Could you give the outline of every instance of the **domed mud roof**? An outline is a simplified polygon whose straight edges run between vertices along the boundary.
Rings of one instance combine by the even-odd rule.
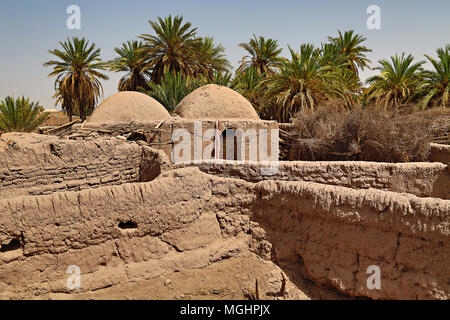
[[[227,87],[213,84],[209,84],[195,90],[187,96],[179,103],[174,112],[175,113],[185,118],[194,119],[247,119],[258,120],[260,119],[250,102],[237,92]]]
[[[101,103],[94,111],[88,122],[95,122],[99,123],[109,121],[141,121],[164,120],[169,119],[170,115],[166,109],[158,101],[151,97],[142,93],[133,91],[122,91],[110,96]]]

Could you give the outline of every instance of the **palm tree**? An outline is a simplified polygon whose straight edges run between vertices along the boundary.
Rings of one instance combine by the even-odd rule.
[[[34,130],[44,122],[48,118],[49,114],[48,112],[44,112],[44,108],[37,102],[30,101],[30,99],[23,96],[16,99],[9,96],[0,102],[0,130],[8,132],[16,131],[17,132],[30,132]]]
[[[144,40],[144,45],[142,49],[145,53],[146,57],[146,61],[145,70],[151,71],[151,78],[153,82],[159,83],[164,74],[168,71],[176,73],[180,72],[184,75],[194,75],[198,67],[198,57],[197,50],[201,45],[202,39],[195,36],[197,28],[191,28],[191,22],[183,23],[183,16],[175,16],[173,19],[170,14],[169,17],[163,19],[158,16],[158,22],[149,21],[150,24],[156,35],[144,34],[139,37]]]
[[[145,52],[142,50],[143,42],[134,40],[136,41],[128,41],[123,43],[121,48],[115,48],[114,50],[120,56],[109,62],[110,70],[116,72],[127,72],[120,80],[118,86],[118,91],[138,91],[138,87],[142,87],[148,89],[147,84],[149,77],[148,72],[144,69],[145,59]]]
[[[250,101],[253,106],[261,116],[262,109],[263,105],[264,91],[266,88],[265,73],[261,73],[257,72],[256,68],[248,68],[244,71],[236,74],[235,78],[233,80],[233,86],[237,92],[238,92],[248,100]]]
[[[227,72],[223,72],[215,71],[212,78],[208,77],[204,75],[200,75],[199,79],[201,83],[205,85],[208,84],[215,84],[228,87],[235,89],[235,84],[232,73]]]
[[[328,69],[328,71],[333,72],[339,69],[348,69],[349,63],[347,56],[341,52],[341,50],[335,45],[330,43],[326,43],[321,45],[320,55],[321,57],[321,61],[322,65]]]
[[[320,53],[323,71],[327,76],[327,91],[329,96],[332,97],[337,98],[337,104],[342,104],[345,108],[350,108],[358,101],[358,97],[362,90],[362,84],[357,73],[354,72],[350,67],[350,62],[345,54],[344,55],[336,45],[330,43],[322,44],[322,47]]]
[[[282,59],[279,55],[281,54],[282,50],[281,48],[278,48],[278,41],[271,39],[266,39],[261,36],[257,38],[254,34],[252,39],[247,43],[241,43],[238,45],[247,51],[249,55],[244,56],[239,67],[237,71],[240,72],[244,71],[249,68],[255,68],[259,74],[265,73],[268,76],[274,73],[277,68],[281,66]]]
[[[450,90],[450,43],[443,48],[436,49],[438,60],[437,60],[427,55],[424,56],[431,62],[435,70],[433,71],[424,71],[424,83],[421,89],[425,93],[423,98],[420,102],[420,108],[425,109],[429,106],[450,107],[450,101],[449,94]]]
[[[354,33],[354,30],[346,31],[343,35],[339,29],[338,31],[339,35],[336,37],[328,37],[329,42],[337,47],[340,53],[346,56],[349,67],[355,74],[358,74],[358,67],[362,68],[367,67],[370,60],[366,58],[365,53],[373,51],[361,45],[367,39],[359,34]]]
[[[327,77],[327,85],[325,89],[327,94],[330,98],[332,97],[337,99],[338,108],[341,106],[347,109],[351,109],[353,106],[359,102],[359,98],[361,94],[363,89],[362,84],[359,78],[352,70],[345,68],[341,68],[336,70]]]
[[[373,70],[380,70],[381,74],[368,78],[366,83],[371,85],[365,92],[365,101],[368,102],[374,100],[376,104],[384,103],[384,108],[397,108],[407,103],[412,101],[415,97],[422,80],[422,66],[424,61],[413,63],[414,57],[410,54],[406,56],[404,52],[401,56],[396,55],[391,57],[391,61],[384,59],[379,61],[380,65]]]
[[[56,76],[55,85],[56,95],[57,101],[61,101],[63,109],[68,115],[70,120],[72,120],[73,111],[77,110],[82,120],[85,120],[87,115],[91,113],[95,107],[100,96],[104,92],[99,79],[108,79],[108,77],[99,71],[107,70],[107,63],[102,62],[100,58],[100,49],[95,49],[95,44],[91,44],[83,38],[81,39],[75,37],[64,42],[59,42],[63,49],[62,51],[58,49],[48,51],[61,60],[52,60],[44,63],[44,66],[53,66],[53,70],[48,77]]]
[[[278,73],[268,79],[268,87],[266,95],[270,99],[275,99],[275,103],[280,106],[278,121],[283,122],[288,122],[291,117],[300,109],[313,109],[320,100],[326,99],[326,79],[327,75],[322,66],[320,51],[311,44],[303,44],[300,48],[299,54],[289,47],[291,59],[283,62]]]
[[[215,45],[213,37],[205,37],[201,39],[198,45],[197,51],[198,67],[197,73],[204,75],[212,80],[217,72],[219,73],[228,72],[231,67],[230,63],[225,57],[225,48],[221,45]]]
[[[161,79],[160,83],[149,82],[148,84],[151,89],[143,92],[159,101],[169,112],[172,112],[183,98],[196,89],[202,85],[200,81],[194,78],[189,77],[184,75],[179,72],[175,73],[167,71]]]

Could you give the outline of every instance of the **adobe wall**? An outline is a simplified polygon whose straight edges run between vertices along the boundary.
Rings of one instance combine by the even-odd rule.
[[[450,286],[448,282],[450,275],[448,263],[450,257],[449,224],[450,201],[427,198],[418,198],[412,195],[376,190],[355,190],[342,187],[319,185],[314,183],[265,181],[258,184],[256,188],[260,191],[260,199],[254,206],[252,220],[259,223],[264,231],[263,236],[258,234],[257,239],[266,239],[270,245],[271,258],[286,269],[294,272],[300,268],[304,276],[319,284],[332,287],[351,296],[360,296],[378,299],[448,299]],[[367,285],[369,265],[379,267],[381,278],[381,289],[370,289]],[[279,203],[284,204],[281,211]]]
[[[15,298],[120,298],[151,299],[164,297],[174,299],[209,296],[218,298],[224,294],[229,298],[244,299],[243,290],[253,290],[255,278],[242,270],[252,270],[261,280],[261,290],[277,291],[281,285],[280,269],[271,262],[260,258],[248,249],[249,235],[241,233],[231,237],[223,233],[215,212],[209,206],[210,200],[221,201],[212,191],[229,185],[225,183],[214,184],[209,176],[188,169],[161,177],[150,183],[138,183],[104,187],[76,192],[55,193],[51,195],[19,197],[0,201],[0,280],[0,298],[6,299]],[[67,268],[71,265],[77,265],[81,272],[81,289],[71,293],[67,287]],[[289,280],[287,286],[291,299],[307,298]],[[268,283],[271,274],[280,279]],[[167,278],[177,279],[175,284],[167,283]],[[135,227],[123,227],[123,223],[132,223]],[[179,285],[179,295],[174,290],[173,285]],[[240,182],[236,189],[246,189]],[[21,243],[15,246],[7,245],[11,243]]]
[[[243,179],[247,181],[256,182],[265,180],[301,181],[348,187],[355,189],[367,189],[372,188],[412,194],[422,197],[434,197],[444,199],[450,199],[450,166],[440,163],[399,163],[395,164],[357,161],[328,161],[324,162],[292,161],[287,162],[281,161],[275,164],[277,169],[275,174],[264,174],[264,168],[270,168],[270,163],[260,163],[225,161],[221,160],[217,161],[209,161],[190,162],[174,165],[178,168],[189,166],[196,166],[203,172],[226,177],[233,177]]]
[[[0,198],[7,198],[22,195],[36,195],[49,194],[54,192],[75,191],[102,186],[113,185],[141,181],[148,181],[156,177],[161,171],[160,167],[164,166],[163,161],[159,159],[165,155],[149,148],[140,146],[135,143],[127,143],[114,138],[106,138],[82,141],[60,139],[54,136],[34,134],[8,133],[0,136]],[[152,161],[144,161],[145,168],[140,166],[143,159],[152,159]]]
[[[262,299],[274,299],[281,285],[281,273],[287,278],[287,299],[324,298],[305,291],[305,278],[349,297],[367,297],[377,299],[450,299],[450,228],[450,201],[448,197],[448,166],[441,163],[392,164],[361,162],[279,162],[278,172],[271,176],[261,174],[265,164],[215,162],[178,165],[174,171],[166,154],[143,145],[114,138],[99,138],[83,140],[60,139],[53,136],[14,133],[1,135],[0,144],[0,298],[80,298],[159,299],[215,297],[218,292],[225,295],[215,298],[244,299],[244,292],[254,290],[255,277],[259,279]],[[82,275],[82,288],[74,292],[67,288],[67,267],[78,264]],[[381,289],[368,289],[367,284],[367,267],[377,265],[381,271]],[[177,279],[173,285],[166,279]]]
[[[271,130],[278,129],[278,124],[274,121],[244,120],[223,120],[219,122],[219,128],[221,132],[227,129],[233,129],[236,133],[240,130],[248,134],[241,139],[245,139],[242,154],[242,158],[247,160],[253,157],[256,162],[261,159],[258,152],[260,144],[265,144],[268,150],[268,156],[270,156],[271,148]],[[191,154],[186,158],[190,160],[205,159],[213,159],[213,154],[214,136],[210,134],[216,129],[216,125],[215,121],[207,120],[201,120],[201,136],[198,136],[194,127],[196,123],[192,120],[178,119],[166,125],[171,125],[172,132],[181,129],[187,129],[192,137],[191,142]],[[196,137],[200,138],[197,141],[202,143],[197,146],[194,139]],[[198,147],[200,158],[196,158],[196,148]],[[226,149],[226,141],[222,141],[222,148]],[[236,155],[240,146],[235,145]],[[233,155],[228,155],[231,160],[240,158],[234,158]],[[251,144],[254,144],[254,149],[250,148]],[[173,149],[165,151],[171,153]],[[268,138],[263,138],[264,134]],[[278,155],[275,156],[278,160]]]
[[[430,161],[437,162],[448,163],[446,164],[450,163],[450,145],[446,145],[433,143],[430,143]]]
[[[372,189],[364,190],[299,181],[264,181],[253,183],[238,179],[219,177],[200,172],[198,168],[185,168],[165,172],[152,182],[135,183],[47,195],[19,197],[0,201],[0,294],[2,298],[41,298],[100,297],[102,292],[125,292],[132,297],[138,284],[152,285],[145,298],[154,299],[166,286],[164,280],[182,274],[178,279],[187,294],[198,297],[205,283],[219,278],[229,280],[228,285],[239,291],[239,285],[258,277],[262,299],[270,299],[279,286],[274,284],[274,275],[282,270],[288,280],[288,298],[305,298],[297,289],[302,287],[299,276],[309,278],[317,284],[332,288],[352,297],[359,296],[384,299],[450,299],[450,291],[448,262],[450,258],[450,201]],[[81,272],[81,289],[72,294],[66,286],[68,276],[66,272],[68,265],[79,265]],[[367,268],[371,265],[379,266],[381,273],[381,289],[367,289]],[[189,271],[204,275],[206,279],[186,285]],[[226,269],[217,268],[206,276],[206,272],[215,266],[226,266],[226,261],[244,268]],[[254,262],[245,265],[242,259]]]
[[[40,127],[47,127],[47,126],[51,127],[56,126],[60,126],[69,123],[69,117],[61,111],[57,112],[50,112],[49,116]],[[72,121],[79,120],[79,116],[72,116]]]
[[[172,161],[172,152],[174,147],[183,141],[182,137],[174,139],[174,134],[181,130],[187,134],[188,138],[189,150],[185,155],[183,150],[178,149],[178,157],[192,160],[202,156],[213,158],[214,142],[214,134],[211,134],[212,130],[216,129],[216,121],[209,119],[200,119],[196,121],[179,117],[175,117],[168,120],[162,121],[132,122],[128,123],[122,122],[88,123],[81,125],[75,125],[74,129],[79,131],[88,130],[100,130],[114,135],[118,135],[131,130],[142,133],[146,140],[152,148],[164,151]],[[266,145],[269,157],[271,154],[271,131],[279,128],[277,121],[245,120],[232,119],[230,120],[220,120],[218,124],[221,132],[226,129],[234,129],[236,132],[241,131],[246,134],[242,154],[242,158],[249,159],[259,160],[260,156],[257,151],[259,145]],[[255,149],[250,148],[251,142],[254,142]],[[195,127],[196,123],[200,124],[198,128]]]

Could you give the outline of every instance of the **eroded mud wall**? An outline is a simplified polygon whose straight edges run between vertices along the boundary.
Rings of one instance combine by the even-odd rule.
[[[441,144],[431,143],[430,146],[430,161],[437,162],[448,163],[446,164],[450,163],[450,145],[445,145]]]
[[[16,297],[44,296],[50,293],[69,293],[66,286],[68,265],[76,264],[81,268],[83,283],[82,292],[94,292],[130,283],[138,283],[171,272],[204,268],[224,260],[255,254],[270,263],[277,263],[287,275],[291,285],[296,287],[295,277],[298,273],[320,285],[334,288],[350,296],[361,296],[373,298],[409,298],[450,299],[448,262],[450,258],[449,223],[450,200],[426,199],[410,195],[378,190],[355,190],[350,188],[295,181],[266,181],[251,183],[238,179],[217,177],[200,172],[197,168],[184,168],[163,173],[151,183],[136,183],[86,190],[0,200],[0,290],[3,298]],[[381,271],[381,290],[369,290],[366,285],[367,265],[378,265]]]
[[[252,182],[267,180],[298,181],[312,182],[331,185],[348,187],[354,189],[367,189],[372,188],[403,193],[410,193],[422,197],[434,197],[444,199],[450,199],[450,170],[447,164],[439,163],[403,163],[395,164],[387,163],[342,161],[324,162],[315,162],[299,161],[271,163],[247,163],[219,160],[192,162],[175,165],[179,168],[190,166],[198,167],[203,172],[225,177],[233,177]]]
[[[376,190],[354,190],[347,188],[300,182],[281,182],[268,181],[259,183],[255,186],[260,195],[253,208],[252,220],[258,223],[264,230],[263,236],[257,236],[271,243],[270,252],[266,249],[266,254],[286,268],[294,270],[298,267],[302,268],[303,275],[316,283],[335,288],[348,295],[385,299],[449,299],[450,287],[449,278],[450,245],[449,241],[450,201],[430,198],[419,198],[412,195]],[[380,271],[381,286],[379,290],[369,288],[367,284],[369,266],[376,266]]]
[[[149,181],[155,178],[168,164],[168,158],[161,152],[132,143],[113,138],[101,138],[93,140],[81,141],[57,138],[53,136],[34,134],[11,133],[2,135],[0,142],[0,198],[8,198],[21,195],[40,195],[68,191],[77,191],[90,188],[141,181]]]
[[[25,298],[68,293],[66,269],[71,265],[78,265],[82,275],[82,286],[76,293],[92,293],[102,289],[142,282],[164,274],[204,268],[225,259],[255,256],[248,249],[249,234],[239,233],[232,237],[223,237],[216,213],[208,209],[209,202],[216,198],[213,194],[211,177],[189,169],[159,178],[150,183],[132,184],[39,196],[18,197],[0,201],[0,240],[2,247],[0,254],[0,294],[2,298]],[[215,189],[223,186],[227,189],[232,186],[217,180]],[[237,191],[246,191],[245,184],[238,183]],[[254,198],[247,192],[242,192],[245,198]],[[150,294],[144,298],[156,297]]]

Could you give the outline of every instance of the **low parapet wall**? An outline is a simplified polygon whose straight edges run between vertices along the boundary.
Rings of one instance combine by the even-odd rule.
[[[168,159],[163,152],[114,138],[101,138],[83,141],[64,139],[46,135],[17,133],[3,134],[0,139],[0,198],[8,198],[23,195],[41,195],[55,192],[76,191],[103,186],[142,181],[150,181],[161,173],[161,168],[169,164]]]
[[[203,172],[226,177],[233,177],[252,182],[267,180],[314,182],[324,184],[346,187],[356,189],[367,189],[372,188],[403,193],[410,193],[420,197],[434,197],[444,199],[450,199],[450,171],[447,165],[440,163],[400,163],[396,164],[388,163],[341,161],[318,162],[296,161],[285,162],[281,161],[277,163],[240,162],[221,160],[212,160],[210,161],[187,162],[174,165],[178,168],[190,166],[196,166]],[[272,174],[268,174],[266,168],[271,168]]]
[[[266,181],[252,183],[237,179],[217,177],[200,172],[197,168],[185,168],[164,173],[152,182],[103,187],[91,190],[0,200],[0,290],[2,298],[21,297],[35,297],[58,294],[96,293],[125,284],[139,283],[164,275],[204,268],[217,262],[255,254],[280,266],[285,274],[289,285],[298,285],[298,274],[313,280],[316,284],[334,288],[347,295],[384,299],[450,299],[450,291],[448,262],[450,258],[450,201],[377,190],[355,190],[343,187],[295,181]],[[81,287],[74,293],[67,286],[67,267],[76,264],[81,270]],[[368,288],[368,266],[376,266],[380,269],[381,288]],[[270,297],[263,288],[267,288],[263,273],[258,275],[262,297]],[[239,277],[252,271],[252,266],[235,271]],[[154,289],[145,297],[151,299],[158,289]],[[220,277],[228,277],[222,271]]]
[[[430,160],[434,162],[440,162],[448,164],[450,164],[450,145],[446,145],[433,143],[430,143]]]

